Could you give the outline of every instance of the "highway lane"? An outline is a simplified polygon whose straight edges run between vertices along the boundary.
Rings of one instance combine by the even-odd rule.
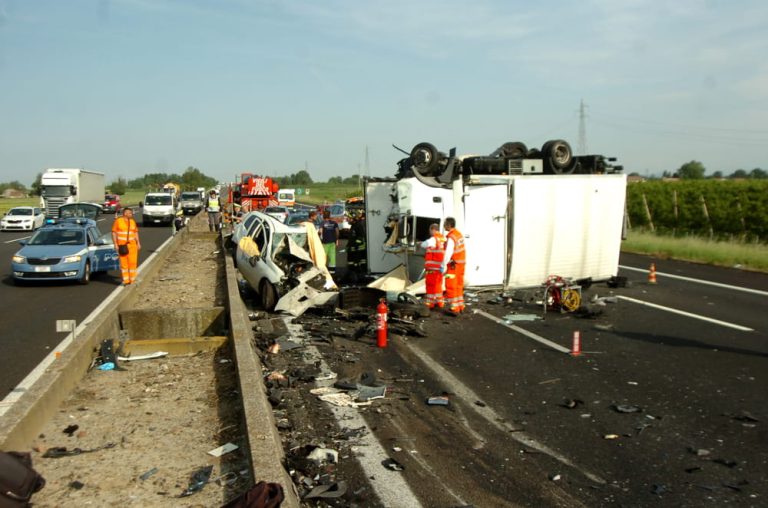
[[[482,425],[496,425],[499,420],[568,460],[573,468],[545,453],[533,455],[541,482],[548,475],[561,474],[563,489],[590,505],[645,506],[661,502],[671,506],[699,506],[704,504],[745,503],[768,496],[768,453],[764,446],[768,401],[765,385],[768,368],[768,298],[765,294],[740,292],[739,285],[760,291],[768,290],[768,275],[673,261],[655,260],[658,271],[730,284],[732,289],[659,276],[657,285],[648,284],[646,273],[625,269],[620,272],[631,280],[628,288],[612,289],[596,283],[584,296],[625,296],[753,328],[749,332],[621,300],[599,308],[604,312],[592,320],[551,312],[544,321],[516,323],[522,328],[570,349],[574,330],[581,331],[583,353],[579,358],[564,354],[476,314],[453,319],[435,317],[428,324],[429,337],[408,344],[444,373],[435,391],[474,394],[462,407],[473,429],[492,446],[459,460],[473,473],[483,464],[503,463],[520,454],[522,444],[514,438],[482,431]],[[651,258],[622,254],[622,266],[648,269]],[[490,475],[489,488],[506,498],[510,481]],[[511,310],[500,305],[482,305],[486,311],[501,317]],[[462,432],[459,428],[445,439],[458,442]],[[460,494],[469,503],[478,498],[471,491]],[[448,470],[447,464],[430,464],[433,470]],[[627,414],[615,410],[616,405],[629,408]],[[607,484],[593,482],[590,477],[602,478]],[[423,441],[428,436],[410,436]]]
[[[78,324],[113,291],[119,287],[120,281],[119,271],[94,276],[90,284],[85,286],[74,283],[55,282],[18,287],[14,285],[10,273],[11,256],[20,248],[18,240],[30,236],[29,233],[3,232],[0,236],[0,300],[3,306],[0,318],[0,399],[12,390],[66,335],[55,331],[55,321],[61,319],[75,319]],[[171,234],[171,227],[141,227],[141,214],[137,213],[142,245],[139,260],[140,264],[156,250]],[[99,218],[99,227],[104,232],[110,231],[113,215],[104,215]]]

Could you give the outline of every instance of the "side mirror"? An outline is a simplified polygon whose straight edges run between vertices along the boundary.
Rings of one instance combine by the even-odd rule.
[[[99,239],[95,241],[95,245],[98,246],[108,245],[104,238],[99,238]]]

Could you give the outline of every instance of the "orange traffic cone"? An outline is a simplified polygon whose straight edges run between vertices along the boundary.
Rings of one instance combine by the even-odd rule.
[[[655,284],[657,283],[656,274],[656,270],[655,263],[651,263],[650,268],[648,274],[648,283],[651,284]]]

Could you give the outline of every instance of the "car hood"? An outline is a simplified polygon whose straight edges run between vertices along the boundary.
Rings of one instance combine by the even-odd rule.
[[[18,255],[30,258],[56,258],[85,253],[87,250],[84,245],[27,245],[17,252]]]

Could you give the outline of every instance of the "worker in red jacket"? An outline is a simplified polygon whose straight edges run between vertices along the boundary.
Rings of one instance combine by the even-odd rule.
[[[443,278],[442,267],[445,251],[446,237],[440,233],[438,224],[431,224],[429,229],[430,233],[430,238],[421,243],[421,247],[426,250],[424,263],[426,292],[424,300],[429,309],[444,307],[443,296]]]
[[[447,217],[444,222],[444,228],[446,232],[446,244],[445,253],[441,268],[441,271],[444,275],[445,281],[445,301],[448,305],[448,309],[450,313],[457,314],[463,311],[465,307],[463,293],[466,256],[464,237],[455,227],[456,226],[455,219],[451,217]]]

